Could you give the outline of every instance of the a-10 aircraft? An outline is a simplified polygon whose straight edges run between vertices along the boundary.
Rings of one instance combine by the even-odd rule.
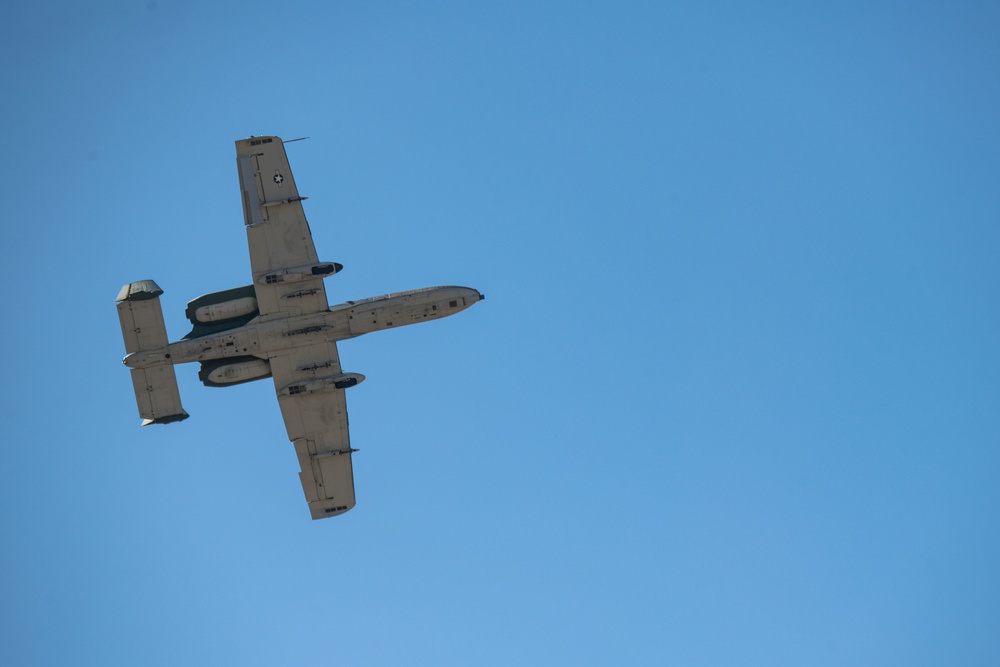
[[[371,332],[440,318],[460,311],[485,298],[477,289],[453,286],[433,287],[395,293],[328,306],[323,280],[343,268],[339,263],[319,261],[291,172],[281,138],[270,136],[253,136],[236,142],[237,163],[251,263],[253,284],[200,296],[187,304],[186,314],[194,328],[179,341],[169,344],[159,300],[162,291],[153,280],[141,280],[123,286],[116,300],[127,355],[122,361],[130,370],[142,425],[172,423],[189,417],[181,405],[173,364],[200,361],[199,379],[206,385],[217,388],[272,376],[286,430],[299,460],[301,482],[313,520],[342,514],[356,505],[352,466],[345,390],[363,381],[364,375],[342,372],[336,342]]]

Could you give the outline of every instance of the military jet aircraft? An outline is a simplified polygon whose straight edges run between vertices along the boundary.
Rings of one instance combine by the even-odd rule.
[[[235,142],[253,283],[249,285],[203,295],[188,303],[186,313],[194,328],[178,342],[169,343],[158,297],[163,293],[153,280],[141,280],[123,286],[116,300],[127,355],[122,361],[130,370],[142,425],[177,422],[188,417],[181,404],[173,364],[200,362],[199,378],[206,386],[219,387],[272,377],[288,436],[299,459],[301,482],[313,520],[339,515],[355,507],[355,494],[350,446],[345,390],[362,382],[365,376],[341,369],[336,342],[372,332],[436,319],[459,312],[485,298],[477,289],[453,286],[433,287],[389,294],[328,306],[323,279],[341,270],[341,263],[319,261],[301,203],[281,139],[273,136],[255,136]]]

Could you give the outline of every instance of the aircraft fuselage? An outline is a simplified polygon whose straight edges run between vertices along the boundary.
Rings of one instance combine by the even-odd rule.
[[[449,286],[425,288],[383,295],[336,305],[320,313],[271,319],[259,316],[242,326],[219,333],[173,342],[159,349],[135,352],[125,357],[122,363],[133,368],[145,368],[162,364],[172,364],[251,356],[265,359],[284,350],[312,343],[344,340],[372,332],[440,318],[463,310],[484,298],[477,290],[465,287]]]

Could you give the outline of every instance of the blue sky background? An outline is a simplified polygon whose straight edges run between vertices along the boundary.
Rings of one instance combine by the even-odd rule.
[[[994,665],[1000,662],[1000,352],[1000,4],[986,2],[704,3],[610,2],[156,2],[6,3],[0,13],[5,275],[3,445],[0,455],[0,661],[6,664],[593,665]],[[449,320],[364,337],[340,344],[343,367],[369,378],[349,395],[358,507],[341,518],[311,522],[270,381],[216,390],[200,386],[194,366],[178,368],[180,391],[191,420],[140,429],[113,302],[120,285],[142,277],[158,280],[170,337],[186,334],[185,303],[199,294],[245,284],[250,277],[232,141],[252,134],[312,137],[287,148],[321,258],[346,265],[326,286],[332,302],[441,283],[476,286],[488,300]]]

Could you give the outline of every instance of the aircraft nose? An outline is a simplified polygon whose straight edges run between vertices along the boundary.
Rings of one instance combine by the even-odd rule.
[[[463,300],[468,307],[484,299],[485,295],[473,288],[467,288],[463,288]]]

